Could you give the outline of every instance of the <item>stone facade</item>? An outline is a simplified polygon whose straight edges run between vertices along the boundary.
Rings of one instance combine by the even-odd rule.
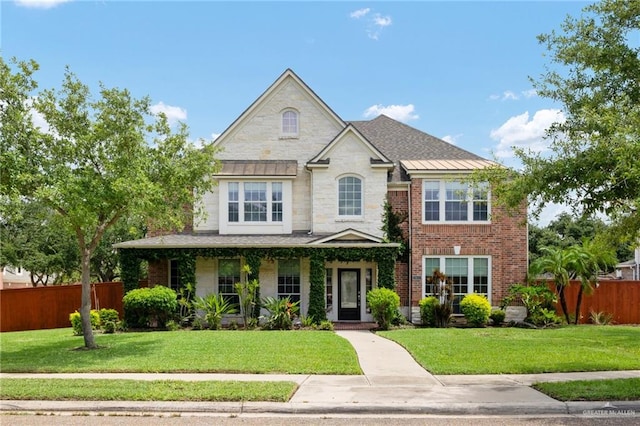
[[[511,217],[490,201],[490,219],[481,223],[423,223],[423,176],[411,175],[412,171],[402,169],[401,160],[419,160],[424,153],[438,159],[440,149],[444,159],[486,160],[388,118],[378,121],[345,123],[291,72],[287,71],[226,130],[216,142],[218,160],[296,160],[297,176],[216,176],[222,184],[202,198],[208,217],[196,222],[193,230],[197,234],[226,234],[224,223],[228,203],[225,182],[240,180],[274,181],[288,179],[285,203],[291,217],[286,234],[307,233],[320,237],[354,230],[347,236],[341,235],[340,240],[348,244],[359,238],[371,244],[383,237],[383,206],[386,198],[395,212],[407,218],[400,225],[408,245],[405,255],[395,263],[396,283],[404,313],[419,322],[418,303],[424,295],[425,274],[422,268],[425,256],[452,257],[482,256],[490,260],[489,283],[491,304],[497,306],[511,284],[524,281],[527,268],[527,230],[524,224],[526,208]],[[338,180],[345,176],[354,176],[362,181],[362,214],[357,217],[338,217]],[[362,283],[360,290],[364,294],[366,275],[377,281],[376,264],[363,262],[327,262],[326,267],[332,276],[327,285],[333,296],[333,309],[327,308],[328,319],[337,320],[338,270],[358,270]],[[217,259],[196,258],[196,293],[201,296],[218,290]],[[276,296],[278,279],[277,259],[264,259],[259,272],[263,296]],[[167,284],[169,279],[168,260],[149,263],[149,284]],[[301,307],[304,314],[308,305],[309,277],[309,259],[301,259]],[[298,118],[298,134],[282,134],[283,111],[294,111]],[[360,294],[362,310],[361,320],[372,320],[366,312],[364,298]],[[246,234],[257,234],[259,229],[249,224],[243,228]],[[415,144],[403,151],[394,148]],[[388,132],[379,126],[395,126]],[[422,145],[429,145],[421,152]]]

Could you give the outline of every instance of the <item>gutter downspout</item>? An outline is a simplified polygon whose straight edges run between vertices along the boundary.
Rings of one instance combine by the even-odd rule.
[[[408,195],[408,243],[407,247],[408,253],[408,287],[409,321],[413,324],[412,303],[412,289],[413,285],[412,266],[412,228],[413,224],[412,217],[411,195],[412,191],[412,180],[410,180],[407,193]]]
[[[305,164],[304,168],[307,173],[309,173],[309,192],[310,200],[309,198],[310,204],[310,224],[309,235],[313,234],[314,230],[313,228],[314,222],[314,209],[313,186],[313,172]]]

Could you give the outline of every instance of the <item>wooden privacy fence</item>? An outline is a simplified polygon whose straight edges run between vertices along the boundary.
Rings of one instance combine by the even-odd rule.
[[[69,285],[12,289],[0,289],[0,332],[59,328],[70,327],[69,314],[80,309],[82,288],[80,284]],[[92,284],[91,298],[92,302],[92,308],[105,308],[116,309],[122,319],[123,311],[122,303],[123,293],[123,284],[119,282],[110,282]]]
[[[602,312],[613,315],[612,321],[617,324],[640,324],[640,281],[604,280],[600,280],[598,286],[590,296],[583,293],[581,308],[581,316],[580,323],[589,323],[591,312]],[[568,311],[571,314],[575,313],[575,309],[578,291],[580,287],[580,281],[571,281],[571,283],[565,290]],[[557,308],[557,312],[559,316],[563,317],[562,310],[558,301]],[[549,281],[549,287],[555,292],[555,285]]]

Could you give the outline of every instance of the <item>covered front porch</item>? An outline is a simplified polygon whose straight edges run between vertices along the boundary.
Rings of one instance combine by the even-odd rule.
[[[326,320],[334,321],[369,322],[374,320],[366,303],[366,292],[377,287],[395,288],[395,260],[400,246],[395,243],[387,243],[376,237],[350,229],[329,235],[298,234],[259,236],[177,234],[119,243],[115,246],[120,252],[125,292],[137,287],[140,261],[147,260],[150,268],[150,285],[165,285],[178,291],[187,284],[195,286],[195,295],[222,294],[233,302],[237,300],[233,287],[237,282],[256,279],[260,282],[260,297],[289,298],[300,303],[300,312],[315,322]]]

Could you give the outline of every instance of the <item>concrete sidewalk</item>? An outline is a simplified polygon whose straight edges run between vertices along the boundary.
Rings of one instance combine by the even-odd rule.
[[[217,403],[197,402],[60,401],[0,401],[0,411],[23,412],[160,412],[167,413],[204,412],[238,414],[244,413],[321,414],[335,413],[475,415],[479,414],[514,415],[551,415],[597,413],[616,411],[625,415],[640,417],[640,401],[614,402],[559,402],[529,387],[534,382],[640,377],[640,370],[628,371],[512,375],[432,375],[421,367],[403,347],[368,331],[345,330],[336,332],[355,347],[364,376],[302,375],[198,374],[144,374],[132,373],[50,374],[22,374],[0,373],[1,378],[67,378],[199,381],[204,380],[276,381],[294,381],[299,388],[288,403],[249,402]]]

